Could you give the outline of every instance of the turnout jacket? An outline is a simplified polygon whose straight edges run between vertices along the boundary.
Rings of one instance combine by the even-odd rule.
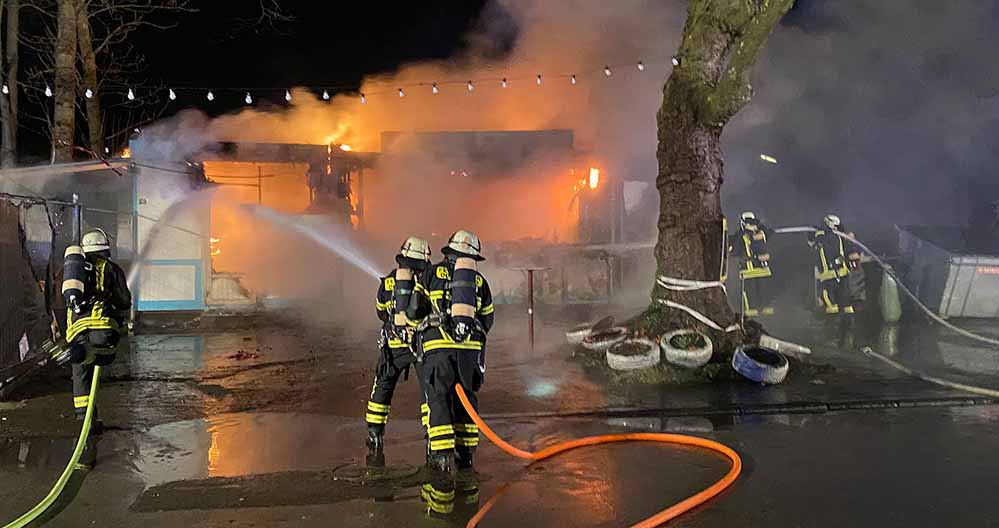
[[[108,258],[98,255],[89,255],[86,260],[93,269],[87,274],[85,289],[86,293],[85,300],[81,303],[82,311],[78,314],[71,308],[67,309],[67,322],[66,341],[71,342],[86,330],[117,330],[124,322],[131,305],[131,294],[127,285],[126,275],[120,266]]]
[[[382,323],[382,327],[383,335],[388,336],[385,343],[390,349],[409,349],[409,344],[401,339],[394,333],[394,318],[397,307],[397,302],[395,296],[397,285],[396,275],[397,269],[393,269],[389,274],[381,278],[375,300],[377,316]]]
[[[747,279],[769,277],[773,274],[769,266],[769,251],[767,245],[767,238],[770,230],[760,223],[756,231],[742,229],[729,237],[729,251],[735,251],[740,258],[740,278]],[[765,255],[767,256],[761,259]]]
[[[456,342],[451,334],[452,323],[451,316],[452,294],[459,281],[454,281],[454,263],[445,260],[426,269],[416,279],[415,291],[408,313],[409,319],[416,321],[421,320],[433,314],[439,315],[442,323],[438,326],[428,326],[421,336],[423,352],[428,353],[438,349],[452,349],[482,351],[485,345],[486,337],[494,322],[494,305],[489,285],[484,276],[476,270],[474,274],[474,288],[475,296],[474,319],[476,323],[468,339],[463,342]]]

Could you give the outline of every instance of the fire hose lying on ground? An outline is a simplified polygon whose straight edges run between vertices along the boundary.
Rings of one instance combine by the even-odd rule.
[[[742,462],[740,456],[732,449],[718,442],[702,438],[684,435],[663,433],[630,433],[585,437],[552,445],[539,451],[525,451],[511,445],[491,430],[473,408],[459,383],[455,388],[457,394],[463,406],[483,434],[494,444],[507,453],[518,458],[533,461],[540,461],[577,448],[614,443],[640,441],[686,445],[704,448],[719,453],[731,461],[731,468],[722,478],[707,488],[679,502],[632,526],[632,528],[650,528],[661,525],[712,499],[736,481],[742,470]],[[475,528],[500,497],[505,488],[501,488],[477,513],[467,524],[465,528]]]
[[[89,400],[82,426],[75,448],[67,465],[46,497],[30,510],[2,528],[24,528],[42,516],[55,502],[63,491],[73,473],[78,467],[79,461],[85,449],[89,435],[97,396],[101,366],[95,366],[94,368],[89,396]]]

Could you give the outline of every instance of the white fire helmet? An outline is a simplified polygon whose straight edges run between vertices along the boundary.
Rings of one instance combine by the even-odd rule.
[[[827,214],[823,220],[825,225],[830,229],[839,228],[841,224],[840,218],[836,215],[832,214]]]
[[[88,232],[82,237],[81,244],[82,248],[85,253],[92,253],[102,251],[106,251],[110,249],[110,238],[103,229],[95,229]]]
[[[442,251],[443,253],[451,252],[460,254],[478,260],[484,260],[481,254],[481,246],[478,236],[471,232],[466,230],[458,230],[451,236],[447,245]]]
[[[415,237],[408,237],[400,249],[400,254],[401,256],[417,260],[430,261],[431,251],[429,243],[423,239]]]
[[[740,214],[740,222],[743,229],[747,224],[756,222],[757,218],[754,212],[750,211],[746,211]]]

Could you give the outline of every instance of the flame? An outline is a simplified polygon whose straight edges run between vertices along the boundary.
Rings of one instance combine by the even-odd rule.
[[[590,168],[589,173],[589,185],[590,189],[595,189],[598,187],[600,178],[600,170],[596,168]]]
[[[353,150],[351,146],[346,144],[342,144],[339,148],[343,151],[348,152],[352,151]]]
[[[212,236],[209,238],[210,244],[210,256],[213,257],[221,255],[221,248],[217,246],[221,242],[221,238],[217,236]]]
[[[131,152],[129,147],[125,147],[121,154],[121,158],[126,159],[130,158],[131,156]]]

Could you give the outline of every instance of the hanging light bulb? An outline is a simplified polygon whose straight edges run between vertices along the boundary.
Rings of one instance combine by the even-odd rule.
[[[436,83],[433,83],[432,86],[432,94],[437,94],[439,93],[439,89]]]
[[[538,74],[536,78],[536,84],[539,86],[543,85],[542,84],[542,75],[540,74]]]
[[[503,78],[501,81],[501,87],[503,88],[507,88],[508,83],[506,78]]]
[[[7,84],[3,84],[1,89],[3,94],[9,94],[9,88]]]
[[[367,103],[366,102],[366,98],[364,93],[361,93],[360,96],[360,102],[363,104]]]
[[[46,83],[44,94],[45,92],[46,97],[52,97],[53,95],[53,93],[49,85],[47,84]]]
[[[577,84],[577,80],[575,74],[572,74],[570,78],[570,81],[572,85],[576,85]]]
[[[637,69],[640,71],[644,71],[645,67],[642,61],[638,61],[637,65]]]
[[[130,87],[127,93],[127,95],[128,100],[135,100],[135,96],[133,91]]]
[[[610,77],[612,74],[612,72],[609,66],[605,66],[604,71],[605,76]]]
[[[87,88],[85,92],[85,96],[88,100],[89,99],[93,97],[93,91],[89,88]]]
[[[215,98],[214,95],[210,89],[207,94],[207,100],[212,101],[214,101]]]
[[[467,83],[467,90],[470,92],[474,90],[473,82],[470,79]]]
[[[680,65],[680,60],[675,56],[673,56],[671,61],[673,66],[676,67]]]
[[[169,89],[168,94],[169,99],[172,100],[176,100],[176,93],[171,89]]]
[[[285,100],[289,102],[292,100],[292,96],[289,90],[286,90],[285,96]]]
[[[398,91],[399,97],[401,98],[405,96],[405,94],[403,88],[399,88]]]
[[[252,104],[253,100],[251,96],[250,92],[247,92],[244,99],[245,103],[248,105]]]
[[[324,90],[322,96],[323,100],[330,100],[330,96],[327,90]]]

